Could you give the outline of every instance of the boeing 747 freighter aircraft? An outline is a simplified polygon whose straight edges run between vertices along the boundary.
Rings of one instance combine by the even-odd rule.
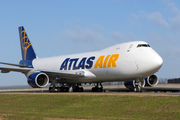
[[[0,62],[2,64],[10,65],[15,67],[0,67],[1,73],[7,73],[11,71],[24,73],[27,78],[27,81],[30,86],[34,88],[39,88],[44,87],[51,83],[49,89],[51,91],[56,91],[67,92],[71,86],[74,92],[83,92],[83,87],[80,85],[83,83],[93,83],[96,85],[92,89],[92,91],[103,91],[103,87],[101,83],[106,82],[111,82],[124,81],[124,85],[131,90],[139,92],[142,91],[142,87],[147,86],[154,86],[158,83],[158,79],[156,75],[154,75],[161,67],[163,63],[162,58],[150,47],[148,43],[141,41],[128,42],[112,46],[99,51],[93,52],[84,53],[68,55],[64,55],[56,57],[42,58],[38,58],[35,53],[33,49],[32,45],[26,33],[26,32],[22,25],[19,29],[20,42],[22,55],[22,59],[19,64],[15,64]]]

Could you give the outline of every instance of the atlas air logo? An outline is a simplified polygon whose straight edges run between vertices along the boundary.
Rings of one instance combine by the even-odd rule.
[[[21,26],[20,39],[21,44],[24,54],[23,52],[24,58],[24,60],[26,60],[26,56],[28,48],[32,45],[31,44],[27,35],[26,34],[25,30],[21,29],[23,28]]]
[[[95,58],[95,56],[92,56],[88,58],[86,57],[85,57],[81,59],[77,58],[69,59],[71,58],[66,58],[63,62],[60,68],[60,70],[71,70],[86,69],[90,69],[94,66],[93,65]],[[112,54],[114,55],[109,55],[105,56],[105,55],[99,57],[95,63],[94,68],[94,69],[101,68],[105,68],[116,67],[116,61],[118,60],[119,56],[119,54]]]

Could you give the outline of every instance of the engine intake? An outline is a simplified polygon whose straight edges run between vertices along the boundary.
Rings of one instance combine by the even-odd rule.
[[[34,73],[29,76],[28,77],[28,83],[31,87],[35,88],[39,88],[44,87],[49,83],[49,76],[48,78],[47,74],[41,72],[38,72]]]
[[[145,79],[145,86],[152,86],[152,87],[157,85],[159,81],[157,76],[156,75],[152,75],[146,78]]]

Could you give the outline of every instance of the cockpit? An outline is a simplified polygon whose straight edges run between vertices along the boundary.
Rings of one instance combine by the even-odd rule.
[[[140,47],[150,47],[150,45],[148,44],[138,44],[137,48]]]

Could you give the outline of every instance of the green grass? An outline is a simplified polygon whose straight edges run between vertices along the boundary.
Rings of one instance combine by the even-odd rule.
[[[146,95],[104,95],[76,94],[39,94],[33,93],[35,94],[0,94],[0,118],[7,119],[58,119],[62,118],[67,119],[103,119],[112,120],[123,119],[134,120],[155,119],[159,120],[161,119],[166,120],[164,119],[171,120],[180,119],[180,96],[166,96],[158,95],[160,96]]]

